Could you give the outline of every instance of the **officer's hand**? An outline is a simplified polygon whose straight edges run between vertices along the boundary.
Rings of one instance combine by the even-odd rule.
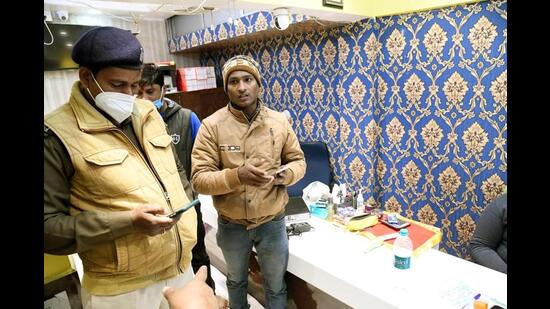
[[[136,208],[131,211],[131,216],[132,222],[136,230],[142,233],[147,235],[152,236],[163,233],[171,228],[176,221],[164,216],[164,210],[161,206],[155,205],[144,205]]]
[[[243,166],[238,169],[238,176],[242,184],[250,185],[255,186],[262,186],[267,184],[273,181],[274,177],[268,174],[264,171],[257,167],[262,166],[263,160],[255,159],[251,159],[249,163]]]
[[[218,309],[218,301],[212,290],[205,282],[207,275],[207,270],[206,266],[201,266],[193,279],[183,287],[177,288],[170,287],[168,286],[163,289],[163,294],[168,302],[171,309]]]

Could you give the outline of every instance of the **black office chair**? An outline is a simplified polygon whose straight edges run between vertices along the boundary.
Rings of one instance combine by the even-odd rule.
[[[304,153],[307,166],[304,177],[299,181],[293,185],[288,187],[287,190],[290,197],[301,197],[303,194],[303,190],[306,186],[315,181],[319,181],[325,184],[330,188],[333,184],[333,172],[330,163],[328,148],[324,142],[317,141],[313,142],[301,142],[300,145]]]

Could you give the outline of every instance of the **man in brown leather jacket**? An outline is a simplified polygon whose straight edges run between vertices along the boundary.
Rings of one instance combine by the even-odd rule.
[[[218,212],[219,217],[218,221],[217,242],[221,249],[227,264],[227,283],[230,309],[248,308],[247,295],[248,262],[253,245],[255,247],[264,278],[267,308],[286,308],[287,294],[284,279],[288,261],[288,242],[284,217],[284,210],[289,198],[285,187],[293,184],[302,178],[305,172],[306,163],[297,138],[290,124],[283,114],[270,109],[258,98],[260,86],[260,77],[257,62],[246,56],[236,56],[227,61],[223,69],[224,86],[230,100],[229,104],[204,120],[196,138],[192,154],[192,187],[199,193],[212,195],[214,205]],[[288,168],[283,172],[274,173],[283,166]]]

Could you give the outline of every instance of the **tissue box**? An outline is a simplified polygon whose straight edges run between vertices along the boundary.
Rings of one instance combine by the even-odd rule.
[[[216,83],[214,67],[187,67],[177,69],[177,86],[178,90],[183,92],[200,90],[205,89],[216,88]]]

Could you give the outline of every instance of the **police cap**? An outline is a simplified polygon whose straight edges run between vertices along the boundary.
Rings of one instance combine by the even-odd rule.
[[[140,69],[143,64],[143,49],[139,41],[130,31],[114,27],[96,27],[84,33],[77,41],[74,45],[72,52],[72,59],[81,66],[96,68],[101,68],[113,66],[131,69]]]

